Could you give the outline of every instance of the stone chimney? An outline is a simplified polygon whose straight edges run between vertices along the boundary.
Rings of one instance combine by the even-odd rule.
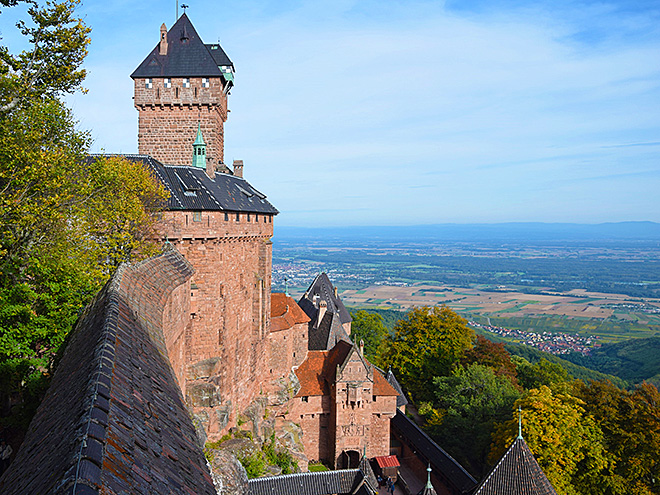
[[[336,286],[334,288],[334,297],[337,298],[338,298],[338,290]]]
[[[159,54],[162,55],[167,55],[168,48],[167,35],[167,29],[165,23],[163,23],[160,28],[160,37]]]
[[[364,343],[363,339],[360,339],[359,346],[360,355],[363,357],[364,357]]]
[[[207,174],[209,178],[213,180],[215,177],[215,167],[213,164],[211,159],[207,158],[206,165],[206,174]]]
[[[233,163],[233,170],[234,176],[238,177],[243,178],[243,160],[234,160]]]
[[[327,303],[324,299],[319,302],[319,309],[316,323],[316,327],[317,329],[320,325],[327,310]]]

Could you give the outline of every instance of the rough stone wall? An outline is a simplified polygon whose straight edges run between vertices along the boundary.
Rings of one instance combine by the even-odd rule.
[[[269,375],[273,381],[283,378],[287,378],[291,373],[292,369],[299,366],[306,357],[307,353],[307,341],[308,323],[293,324],[295,325],[288,329],[276,332],[271,332],[268,337],[269,345]]]
[[[209,78],[210,87],[206,88],[202,86],[202,78],[189,78],[190,88],[183,88],[183,78],[171,78],[171,88],[165,87],[163,78],[152,78],[151,88],[147,88],[143,77],[134,81],[134,103],[138,113],[138,149],[140,154],[150,155],[164,164],[192,166],[192,148],[199,122],[207,148],[207,160],[216,166],[224,162],[224,123],[227,119],[227,98],[223,90],[223,78]]]
[[[331,415],[331,401],[329,396],[310,396],[305,399],[301,397],[297,397],[291,400],[289,418],[301,426],[303,433],[302,439],[304,447],[304,453],[310,461],[321,461],[332,462],[332,454],[330,450]]]
[[[270,240],[273,230],[272,217],[252,214],[248,223],[246,213],[240,213],[238,222],[235,213],[203,211],[197,222],[192,212],[180,211],[164,212],[159,230],[194,267],[195,273],[190,282],[190,323],[186,332],[186,398],[198,420],[211,440],[221,436],[228,427],[236,423],[237,416],[249,406],[252,401],[263,393],[268,362],[265,336],[269,333],[272,246]]]

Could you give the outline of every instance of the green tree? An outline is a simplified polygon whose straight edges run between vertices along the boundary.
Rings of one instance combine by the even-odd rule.
[[[23,1],[29,5],[27,13],[30,17],[29,21],[22,20],[16,25],[29,44],[29,49],[13,55],[5,46],[0,46],[0,113],[10,112],[22,105],[27,104],[44,97],[55,97],[64,92],[72,92],[79,87],[85,76],[85,70],[79,67],[87,53],[90,28],[84,25],[81,19],[75,16],[75,8],[80,0],[49,1],[42,7],[36,1],[20,0],[1,0],[0,5],[15,6]]]
[[[431,426],[430,432],[438,442],[474,474],[485,475],[488,467],[487,461],[494,424],[507,419],[515,401],[520,397],[520,393],[507,377],[498,376],[492,368],[479,364],[472,364],[468,366],[457,366],[449,376],[433,378],[436,399],[434,405],[444,412],[442,423]]]
[[[490,457],[492,463],[497,461],[516,438],[518,433],[518,406],[522,407],[523,436],[549,480],[560,495],[587,494],[603,493],[602,474],[611,465],[612,461],[604,446],[603,432],[593,417],[585,412],[583,400],[567,394],[554,392],[548,387],[544,385],[537,389],[533,389],[527,392],[516,402],[510,420],[496,426]]]
[[[607,483],[607,490],[602,493],[618,494],[631,493],[658,493],[660,489],[658,478],[660,471],[660,395],[655,385],[643,384],[631,392],[618,388],[608,381],[592,381],[587,384],[578,381],[575,386],[575,394],[585,402],[585,410],[593,416],[603,431],[606,448],[614,460],[611,468],[601,475]]]
[[[516,369],[518,381],[523,388],[528,389],[538,388],[544,385],[550,387],[555,384],[560,384],[569,380],[568,372],[561,365],[547,361],[544,357],[537,364],[532,364],[523,358],[515,357],[514,361],[516,365]]]
[[[385,339],[389,334],[388,330],[385,326],[381,315],[362,310],[359,310],[355,312],[351,312],[352,321],[351,328],[351,339],[358,344],[360,340],[364,341],[364,350],[367,358],[375,364],[379,364],[378,362]]]
[[[452,368],[472,345],[474,333],[467,325],[466,321],[449,308],[444,307],[425,307],[412,309],[405,318],[396,323],[393,336],[389,336],[386,341],[381,362],[391,365],[403,387],[418,401],[432,401],[435,397],[433,390],[433,377],[448,375]]]
[[[79,66],[86,52],[89,30],[74,14],[75,1],[47,2],[44,7],[30,0],[27,12],[31,19],[18,24],[30,45],[27,51],[14,55],[5,47],[0,47],[0,394],[1,414],[6,417],[10,405],[17,401],[27,407],[24,414],[16,414],[4,422],[27,422],[48,377],[54,356],[85,305],[105,282],[119,263],[151,254],[155,248],[150,230],[157,212],[164,204],[167,194],[146,169],[119,158],[90,160],[84,156],[89,146],[89,134],[77,131],[71,113],[59,99],[61,93],[76,90],[85,74]],[[17,5],[14,0],[0,0],[3,6]]]

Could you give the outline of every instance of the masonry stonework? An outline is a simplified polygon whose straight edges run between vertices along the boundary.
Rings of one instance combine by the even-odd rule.
[[[169,88],[165,87],[165,78],[139,78],[134,80],[134,103],[138,113],[138,149],[140,154],[149,155],[165,164],[183,165],[192,166],[191,145],[195,138],[199,124],[207,146],[207,159],[218,169],[224,162],[224,123],[227,119],[227,96],[225,92],[226,82],[221,78],[207,78],[209,87],[205,87],[201,78],[187,78],[191,87],[184,87],[184,78],[169,78]]]

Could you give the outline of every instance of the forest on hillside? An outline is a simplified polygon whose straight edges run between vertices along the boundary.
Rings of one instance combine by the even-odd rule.
[[[462,318],[446,307],[424,307],[411,310],[389,328],[384,324],[396,315],[360,310],[353,310],[352,337],[355,341],[364,340],[366,356],[380,367],[393,370],[411,402],[409,411],[432,437],[478,479],[484,477],[518,435],[518,406],[522,411],[523,436],[549,479],[559,494],[650,494],[660,492],[657,474],[660,467],[660,394],[654,385],[645,383],[632,386],[619,378],[605,375],[523,346],[506,347],[475,334]]]

